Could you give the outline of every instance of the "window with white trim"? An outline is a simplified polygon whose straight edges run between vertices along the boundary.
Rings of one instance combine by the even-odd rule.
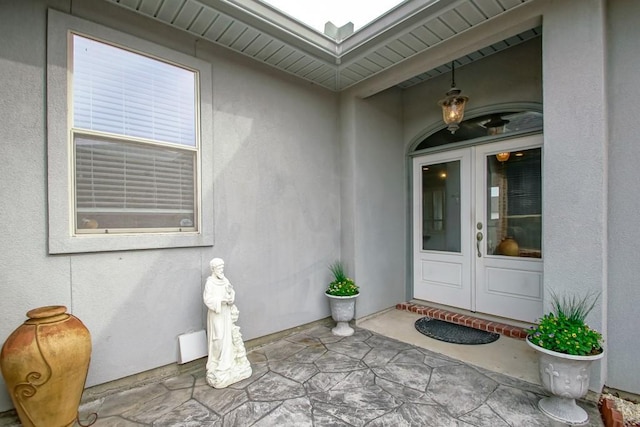
[[[55,11],[49,10],[47,82],[49,182],[49,253],[87,252],[170,247],[204,246],[213,244],[212,222],[211,75],[210,63],[112,29]]]
[[[197,231],[197,217],[196,182],[198,159],[198,136],[196,130],[196,94],[198,90],[198,73],[194,71],[73,33],[70,41],[73,45],[72,77],[73,111],[72,139],[75,171],[73,184],[75,233],[151,232],[156,231]]]

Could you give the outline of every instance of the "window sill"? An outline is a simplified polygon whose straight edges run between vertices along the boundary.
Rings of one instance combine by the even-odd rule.
[[[63,238],[50,238],[49,243],[49,254],[58,254],[82,253],[116,251],[173,248],[213,246],[213,234],[189,233],[152,233],[147,234],[139,234],[117,235],[112,234],[67,236]]]

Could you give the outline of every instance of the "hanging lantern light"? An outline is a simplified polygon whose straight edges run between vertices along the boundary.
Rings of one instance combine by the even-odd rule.
[[[437,103],[442,107],[444,123],[448,125],[448,130],[453,134],[459,128],[459,124],[462,122],[464,115],[464,110],[468,97],[460,95],[461,90],[455,87],[454,62],[451,62],[452,78],[451,89],[446,93],[446,97]]]

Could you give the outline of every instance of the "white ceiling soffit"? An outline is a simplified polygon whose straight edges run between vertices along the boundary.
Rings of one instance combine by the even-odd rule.
[[[265,3],[254,0],[107,0],[118,5],[227,48],[334,91],[341,91],[400,63],[480,24],[485,23],[531,0],[408,0],[343,40],[337,41],[316,31]],[[524,32],[457,59],[456,65],[464,65],[537,36],[541,33],[539,28]],[[418,75],[399,84],[398,87],[406,88],[450,71],[450,66],[446,64]]]

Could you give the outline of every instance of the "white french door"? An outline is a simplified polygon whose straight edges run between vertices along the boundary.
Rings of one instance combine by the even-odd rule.
[[[473,311],[525,321],[535,321],[542,313],[543,282],[542,273],[542,135],[534,135],[413,158],[414,286],[414,297],[425,300]]]
[[[472,248],[470,237],[472,233],[471,220],[471,183],[472,149],[461,149],[418,157],[413,159],[414,208],[414,297],[470,310],[474,308],[472,301],[471,276]]]

